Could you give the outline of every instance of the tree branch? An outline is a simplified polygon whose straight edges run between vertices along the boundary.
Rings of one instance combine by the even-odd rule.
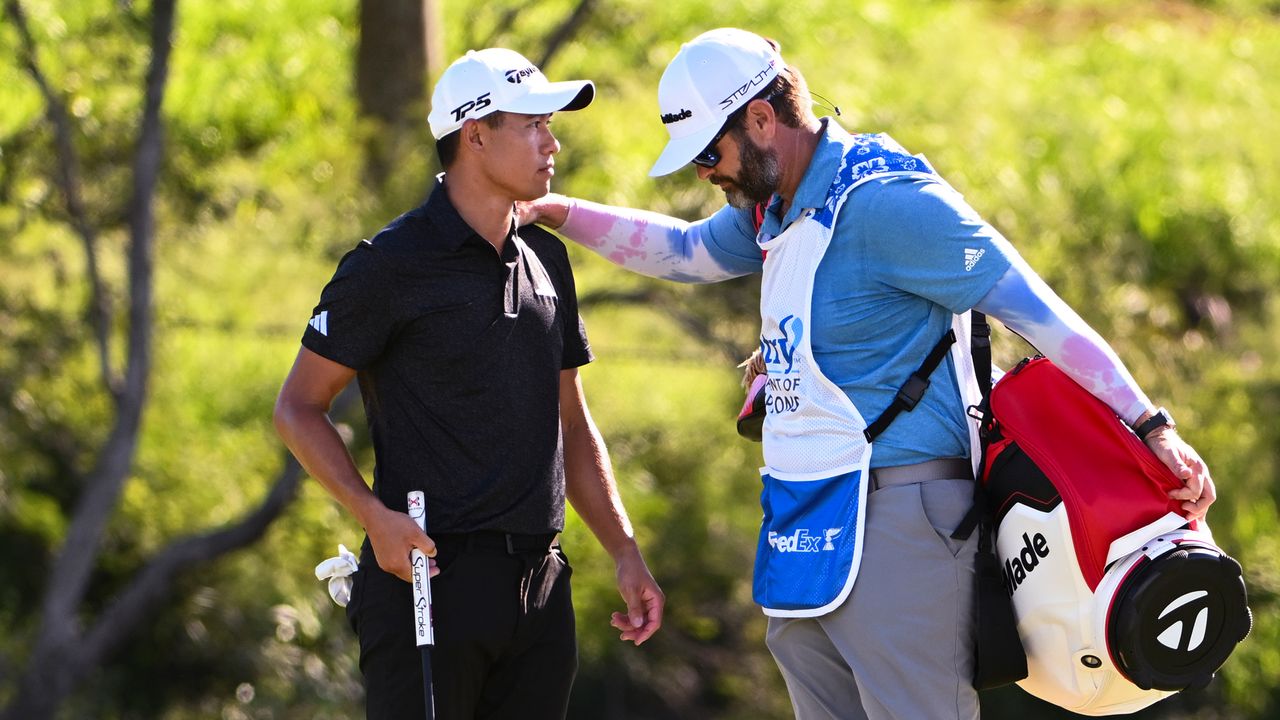
[[[164,94],[176,0],[157,0],[153,3],[152,56],[147,76],[146,97],[134,169],[134,192],[130,207],[130,245],[128,255],[129,293],[129,321],[127,366],[116,419],[72,519],[66,541],[54,566],[57,570],[46,596],[45,611],[53,622],[63,622],[74,616],[74,608],[82,599],[88,578],[97,558],[102,532],[117,503],[118,495],[129,472],[135,452],[147,390],[151,361],[152,306],[153,196],[160,164],[162,139],[159,111]]]
[[[283,458],[283,466],[266,497],[256,509],[235,524],[221,529],[176,540],[155,555],[115,600],[105,610],[87,633],[78,650],[78,661],[89,667],[100,664],[119,648],[170,592],[176,578],[193,567],[208,563],[226,554],[256,542],[294,499],[303,471],[293,455],[286,451]],[[352,382],[336,398],[330,411],[331,417],[346,418],[358,405],[359,394],[356,383]]]
[[[93,624],[78,647],[77,662],[88,668],[96,667],[129,638],[169,594],[177,576],[230,552],[247,546],[258,540],[295,497],[302,469],[292,455],[286,453],[283,467],[262,504],[237,524],[214,531],[177,540],[156,554]]]
[[[153,0],[151,11],[151,58],[146,80],[145,99],[133,173],[133,195],[130,205],[130,245],[128,255],[129,297],[129,323],[127,363],[114,424],[90,474],[71,520],[66,538],[56,556],[42,602],[41,617],[28,667],[12,705],[7,708],[7,717],[39,719],[51,716],[58,703],[67,695],[76,679],[75,642],[80,634],[78,611],[99,553],[106,523],[118,504],[119,494],[131,469],[137,444],[151,366],[152,300],[152,251],[154,228],[153,204],[162,153],[162,128],[160,115],[167,79],[176,0]],[[15,0],[8,0],[6,7],[12,17],[23,17]]]
[[[586,292],[579,296],[579,308],[609,305],[646,305],[660,308],[671,317],[691,336],[712,347],[735,364],[741,360],[743,350],[740,341],[722,338],[710,321],[685,309],[683,304],[668,291],[655,287],[643,287],[630,290],[603,289]]]
[[[120,400],[120,380],[115,374],[111,365],[110,334],[112,311],[110,300],[103,283],[96,258],[97,232],[88,218],[80,191],[80,167],[72,136],[71,121],[64,102],[53,90],[37,61],[37,52],[25,13],[17,0],[6,0],[5,10],[18,32],[20,40],[19,60],[36,84],[46,103],[46,115],[53,127],[58,168],[56,181],[63,194],[69,219],[83,246],[90,285],[90,295],[87,313],[97,343],[98,357],[103,384],[116,402]]]
[[[544,52],[540,60],[537,64],[539,68],[545,69],[564,45],[573,39],[596,5],[596,0],[581,0],[576,8],[544,41]]]
[[[505,10],[486,39],[483,43],[477,43],[481,47],[492,47],[496,44],[497,39],[506,33],[513,27],[515,19],[525,8],[525,4],[521,2],[513,5]]]
[[[632,305],[646,303],[663,303],[664,299],[661,291],[653,287],[643,287],[638,289],[628,290],[618,290],[610,288],[595,290],[580,294],[578,298],[579,308],[586,308],[604,305]]]

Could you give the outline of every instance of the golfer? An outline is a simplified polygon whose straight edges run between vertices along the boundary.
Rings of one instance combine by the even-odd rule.
[[[414,640],[409,556],[414,547],[433,557],[440,573],[432,580],[436,641],[431,659],[438,719],[564,717],[577,661],[569,563],[557,537],[564,526],[566,497],[616,563],[618,588],[628,607],[611,621],[625,639],[640,645],[661,626],[664,599],[639,550],[615,484],[605,446],[587,408],[578,368],[592,360],[564,245],[544,229],[515,226],[512,204],[544,196],[549,189],[560,147],[549,126],[553,112],[584,109],[595,96],[590,81],[550,82],[531,62],[509,49],[472,51],[448,67],[434,89],[429,122],[444,169],[428,199],[346,254],[322,294],[275,407],[275,427],[302,464],[367,531],[347,613],[359,639],[369,719],[424,717],[422,669]],[[372,489],[361,476],[327,414],[333,397],[355,376],[359,382],[376,459]],[[406,514],[406,493],[415,489],[425,493],[427,535]]]

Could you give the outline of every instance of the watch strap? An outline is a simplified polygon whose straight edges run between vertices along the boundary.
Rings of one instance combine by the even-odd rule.
[[[1153,432],[1158,428],[1168,426],[1175,427],[1176,425],[1168,411],[1164,408],[1160,407],[1147,419],[1134,428],[1134,432],[1143,441]]]

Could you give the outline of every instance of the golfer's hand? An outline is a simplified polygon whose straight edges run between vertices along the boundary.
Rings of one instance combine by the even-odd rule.
[[[621,631],[620,639],[640,645],[655,633],[661,625],[665,600],[665,596],[649,571],[638,549],[622,555],[617,561],[617,580],[619,592],[627,604],[627,613],[613,612],[610,625]]]
[[[434,558],[436,551],[435,544],[407,514],[383,508],[365,527],[380,568],[408,582],[412,582],[412,574],[410,556],[415,547],[421,550],[429,558]],[[440,573],[433,560],[429,560],[430,577]]]
[[[1162,427],[1148,435],[1145,442],[1153,452],[1183,483],[1182,487],[1169,491],[1168,496],[1172,499],[1183,501],[1181,507],[1187,520],[1204,519],[1209,507],[1216,499],[1216,488],[1206,465],[1195,450],[1179,436],[1174,428]]]
[[[516,201],[515,206],[516,223],[518,227],[536,223],[553,229],[561,226],[567,218],[570,204],[570,200],[566,196],[550,193],[538,199],[530,201]]]

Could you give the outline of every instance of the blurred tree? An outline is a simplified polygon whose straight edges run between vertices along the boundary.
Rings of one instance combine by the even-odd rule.
[[[359,5],[360,38],[355,61],[356,91],[361,114],[372,121],[366,143],[366,177],[371,187],[379,191],[384,187],[402,150],[419,137],[426,112],[428,79],[442,71],[443,45],[440,11],[443,0],[362,0]]]
[[[44,76],[23,8],[16,0],[6,0],[5,12],[19,32],[21,63],[40,89],[54,134],[57,159],[56,182],[63,196],[67,218],[84,246],[89,303],[86,313],[97,347],[101,386],[98,390],[111,399],[110,430],[99,447],[90,451],[94,458],[88,472],[77,472],[74,459],[87,444],[31,429],[33,441],[46,445],[56,473],[64,476],[65,486],[76,490],[73,512],[63,541],[49,567],[29,655],[2,717],[14,720],[39,720],[53,716],[79,683],[132,637],[167,597],[177,577],[232,550],[256,541],[294,496],[301,470],[289,456],[269,495],[254,512],[220,530],[179,538],[150,557],[97,613],[90,598],[95,572],[99,571],[106,525],[117,509],[126,480],[132,475],[153,365],[154,220],[153,201],[163,159],[161,109],[167,82],[176,0],[157,0],[152,4],[150,22],[150,60],[132,172],[132,197],[127,210],[127,324],[123,370],[113,368],[112,312],[99,269],[97,231],[81,197],[80,166],[66,104]],[[56,347],[67,349],[74,346],[75,327],[44,327],[44,337],[63,337]]]

